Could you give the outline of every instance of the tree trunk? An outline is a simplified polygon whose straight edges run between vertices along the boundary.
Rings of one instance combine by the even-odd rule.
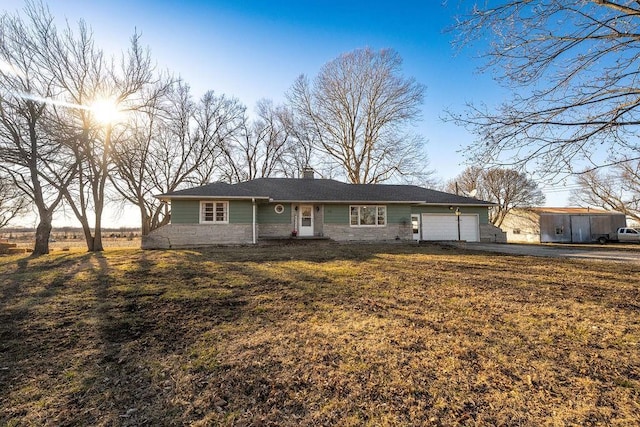
[[[103,245],[102,242],[101,229],[97,229],[94,233],[93,244],[93,248],[89,251],[94,252],[99,252],[104,251]]]
[[[142,236],[146,236],[150,233],[151,229],[151,218],[147,214],[143,207],[140,208],[141,212],[141,234]]]
[[[39,222],[36,230],[35,245],[31,256],[38,256],[50,253],[49,252],[49,241],[52,228],[52,215],[49,213],[42,214],[41,212]]]
[[[87,246],[87,248],[89,252],[93,251],[94,243],[94,238],[88,225],[88,224],[85,223],[87,222],[82,220],[80,221],[82,226],[83,232]]]
[[[95,204],[95,217],[93,239],[93,247],[89,250],[92,252],[99,252],[104,251],[102,241],[102,237],[101,220],[103,212],[103,199],[94,196]],[[104,180],[101,185],[102,198],[104,194]]]

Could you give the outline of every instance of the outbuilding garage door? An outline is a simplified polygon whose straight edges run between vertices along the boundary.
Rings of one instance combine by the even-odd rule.
[[[454,214],[422,214],[422,240],[458,240],[458,217]],[[459,218],[460,222],[460,240],[475,242],[479,240],[479,220],[477,215],[462,214]]]

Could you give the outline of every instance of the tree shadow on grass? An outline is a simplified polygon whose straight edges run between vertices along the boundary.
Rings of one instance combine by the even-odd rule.
[[[228,369],[239,369],[232,364],[228,365],[216,355],[219,347],[230,345],[244,334],[259,336],[261,327],[272,328],[274,323],[286,322],[299,304],[312,305],[326,296],[322,293],[307,289],[308,282],[313,280],[313,276],[303,271],[289,271],[290,278],[281,277],[278,272],[261,270],[257,265],[245,266],[235,262],[227,264],[223,270],[199,265],[211,261],[207,255],[197,251],[179,251],[171,254],[172,263],[164,263],[164,254],[142,252],[133,267],[123,272],[117,270],[107,257],[97,254],[92,256],[93,274],[95,341],[91,357],[81,366],[83,380],[79,391],[68,399],[66,416],[58,418],[60,422],[73,418],[89,425],[97,421],[128,425],[157,424],[169,419],[189,423],[200,420],[204,414],[215,411],[214,405],[224,393],[224,387],[217,389],[215,375]],[[247,402],[256,397],[255,381],[272,382],[249,366],[232,374],[239,394],[247,390]],[[201,394],[208,396],[208,402],[197,402]],[[238,376],[247,373],[246,385]]]
[[[232,424],[241,421],[293,425],[297,419],[335,425],[341,414],[318,413],[318,405],[354,398],[360,405],[395,402],[394,389],[383,385],[387,365],[399,370],[404,359],[417,361],[416,353],[429,351],[423,337],[447,337],[467,334],[472,343],[482,343],[474,328],[446,323],[434,317],[424,318],[424,311],[439,309],[430,299],[466,309],[477,293],[492,292],[508,283],[476,283],[477,275],[491,272],[475,256],[459,262],[470,270],[461,275],[452,252],[435,247],[405,245],[329,245],[310,248],[218,248],[203,250],[113,252],[53,257],[48,261],[17,260],[0,278],[3,291],[13,296],[0,302],[0,313],[14,315],[24,308],[23,317],[6,319],[12,332],[10,348],[0,341],[1,355],[10,354],[14,359],[2,379],[0,425],[15,419],[23,424],[92,425]],[[419,381],[436,378],[435,371],[408,372],[401,384],[411,379],[417,391],[426,395],[427,387]],[[429,270],[436,286],[419,284],[421,267]],[[397,257],[393,254],[446,255],[439,259]],[[501,273],[526,277],[522,265]],[[507,298],[520,297],[521,290],[496,293]],[[459,286],[437,284],[461,279],[467,280]],[[410,387],[401,389],[405,400],[412,398]],[[398,416],[399,424],[412,424],[411,419]],[[414,286],[401,296],[405,282]],[[345,403],[343,411],[357,411]],[[405,329],[412,334],[402,342]],[[523,296],[530,299],[533,286]],[[405,407],[419,409],[415,402]],[[444,301],[435,297],[445,292]],[[366,369],[366,364],[380,371]]]
[[[58,421],[63,423],[71,419],[82,424],[109,423],[116,425],[162,424],[167,419],[179,419],[188,403],[176,397],[178,390],[190,375],[195,352],[208,350],[204,348],[191,349],[203,334],[219,325],[233,323],[246,314],[244,300],[233,293],[225,292],[193,275],[189,264],[194,261],[193,254],[181,254],[172,258],[175,263],[167,264],[143,251],[133,264],[122,270],[104,254],[91,254],[92,291],[95,300],[86,323],[93,325],[86,343],[89,356],[78,368],[80,380],[77,391],[68,396],[66,414],[59,416]]]
[[[67,291],[66,286],[78,273],[82,272],[89,255],[85,254],[80,256],[74,255],[57,256],[52,259],[26,257],[0,265],[0,291],[2,295],[0,299],[0,402],[10,402],[15,399],[19,401],[25,399],[20,390],[20,385],[30,387],[35,383],[33,377],[29,385],[24,384],[25,371],[42,373],[49,372],[55,364],[50,357],[42,357],[53,355],[58,351],[59,335],[63,335],[70,324],[67,318],[50,312],[51,307],[59,304],[52,302],[62,299]],[[17,414],[7,408],[6,412],[0,415],[0,423],[6,422],[16,416],[25,415],[25,410],[18,407]]]

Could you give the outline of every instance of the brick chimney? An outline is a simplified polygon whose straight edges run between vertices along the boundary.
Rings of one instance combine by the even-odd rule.
[[[302,178],[305,179],[314,179],[314,172],[313,168],[309,167],[304,167],[302,173],[303,171],[303,175]]]

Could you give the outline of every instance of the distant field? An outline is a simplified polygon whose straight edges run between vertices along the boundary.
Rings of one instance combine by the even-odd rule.
[[[103,239],[103,246],[106,248],[140,248],[140,238],[138,237],[130,239],[128,238],[107,238],[109,237]],[[57,240],[49,242],[50,251],[55,251],[74,248],[75,249],[86,249],[86,243],[84,239],[75,239]],[[29,249],[33,248],[35,242],[31,241],[14,241],[19,247],[23,247]]]
[[[605,425],[640,425],[640,267],[633,265],[482,254],[431,245],[355,245],[315,244],[299,246],[213,248],[205,250],[146,251],[114,248],[96,255],[77,248],[34,259],[23,256],[0,256],[0,425],[94,425],[293,426],[338,425],[342,426]]]
[[[140,230],[134,229],[126,229],[124,230],[108,230],[103,233],[103,244],[105,248],[140,248]],[[86,248],[86,244],[81,230],[75,229],[67,232],[54,229],[51,236],[50,247],[52,251],[65,249],[78,248]],[[16,244],[20,247],[28,249],[32,249],[34,245],[34,231],[26,232],[9,232],[3,229],[0,234],[0,238]]]

